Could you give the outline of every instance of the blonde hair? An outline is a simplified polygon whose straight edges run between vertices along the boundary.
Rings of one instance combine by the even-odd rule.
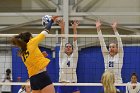
[[[104,89],[104,93],[116,93],[116,88],[114,84],[115,80],[114,74],[109,71],[107,71],[103,73],[102,77],[101,82],[103,85]]]

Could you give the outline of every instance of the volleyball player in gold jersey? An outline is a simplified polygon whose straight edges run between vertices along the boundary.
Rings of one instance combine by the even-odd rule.
[[[20,48],[19,54],[20,54],[23,61],[28,71],[29,76],[30,80],[31,87],[32,91],[32,93],[55,93],[54,87],[51,80],[49,76],[46,72],[46,67],[49,63],[50,61],[49,59],[44,57],[39,48],[38,45],[44,38],[45,40],[45,38],[50,30],[53,23],[57,18],[59,16],[53,16],[49,22],[44,25],[45,27],[45,28],[40,34],[35,37],[32,37],[32,34],[29,32],[23,32],[18,35],[14,36],[11,40],[12,44]]]

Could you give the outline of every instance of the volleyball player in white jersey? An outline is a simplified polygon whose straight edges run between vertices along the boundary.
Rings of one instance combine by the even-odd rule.
[[[138,78],[136,74],[137,73],[132,73],[131,77],[131,81],[127,83],[129,84],[128,85],[127,88],[126,93],[140,93],[140,84],[137,80]],[[135,84],[135,85],[134,86],[134,84]]]
[[[105,67],[105,71],[108,70],[112,72],[113,74],[114,72],[115,78],[115,83],[122,83],[121,71],[123,63],[123,59],[124,53],[123,48],[122,41],[116,28],[117,24],[115,21],[112,25],[112,27],[113,29],[117,39],[118,44],[113,43],[109,44],[109,52],[108,50],[105,43],[100,27],[101,25],[100,21],[98,20],[96,23],[97,32],[99,36],[100,43],[102,52],[104,59]]]
[[[75,19],[72,24],[74,36],[73,41],[73,45],[69,43],[66,42],[66,40],[65,36],[62,36],[61,41],[60,49],[59,54],[59,80],[60,83],[76,83],[77,81],[77,76],[76,71],[78,59],[78,54],[77,39],[76,35],[77,33],[77,27],[79,23],[79,21],[78,23]],[[79,87],[73,86],[62,86],[58,87],[57,93],[80,93],[79,89],[77,88]],[[59,21],[58,24],[61,28],[61,34],[64,34],[64,23],[63,19]]]

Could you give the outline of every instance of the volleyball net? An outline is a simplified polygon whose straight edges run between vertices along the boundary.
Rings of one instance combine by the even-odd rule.
[[[39,45],[41,51],[45,51],[48,53],[48,57],[51,61],[47,68],[47,70],[55,86],[79,86],[81,91],[81,93],[92,93],[94,92],[89,92],[97,89],[97,93],[100,89],[97,88],[103,86],[100,82],[102,74],[103,74],[105,68],[104,63],[104,61],[99,40],[98,35],[89,35],[83,34],[77,35],[78,47],[78,55],[79,53],[78,60],[77,69],[76,71],[77,75],[78,83],[58,83],[59,77],[59,52],[60,48],[61,38],[62,35],[57,35],[49,34]],[[1,34],[0,37],[0,77],[2,81],[2,76],[5,75],[7,67],[8,68],[10,68],[12,72],[12,76],[13,82],[11,83],[1,82],[0,85],[12,85],[13,87],[12,93],[16,92],[20,85],[24,85],[28,83],[24,83],[28,78],[27,70],[18,54],[18,48],[11,45],[9,39],[15,34]],[[123,84],[116,84],[116,86],[127,86],[127,82],[129,82],[131,77],[131,75],[134,71],[139,77],[138,73],[140,73],[140,56],[140,35],[120,35],[120,36],[122,40],[124,52],[123,65],[121,73],[122,74]],[[116,35],[103,35],[107,48],[111,42],[117,42],[116,39]],[[65,34],[65,37],[67,37],[69,42],[72,42],[73,38],[74,35]],[[117,68],[115,69],[119,69],[121,68]],[[37,34],[33,35],[36,36],[36,35]],[[17,87],[14,86],[19,86]]]

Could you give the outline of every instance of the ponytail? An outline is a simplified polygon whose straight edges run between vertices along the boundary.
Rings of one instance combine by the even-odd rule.
[[[19,55],[24,54],[22,53],[26,52],[27,48],[27,43],[20,39],[21,38],[16,38],[20,36],[17,36],[19,35],[12,37],[11,42],[12,44],[20,48]]]
[[[26,52],[27,48],[27,44],[32,36],[33,35],[29,32],[24,32],[20,33],[20,34],[13,37],[12,36],[11,42],[12,44],[20,48],[19,55],[20,55]]]

